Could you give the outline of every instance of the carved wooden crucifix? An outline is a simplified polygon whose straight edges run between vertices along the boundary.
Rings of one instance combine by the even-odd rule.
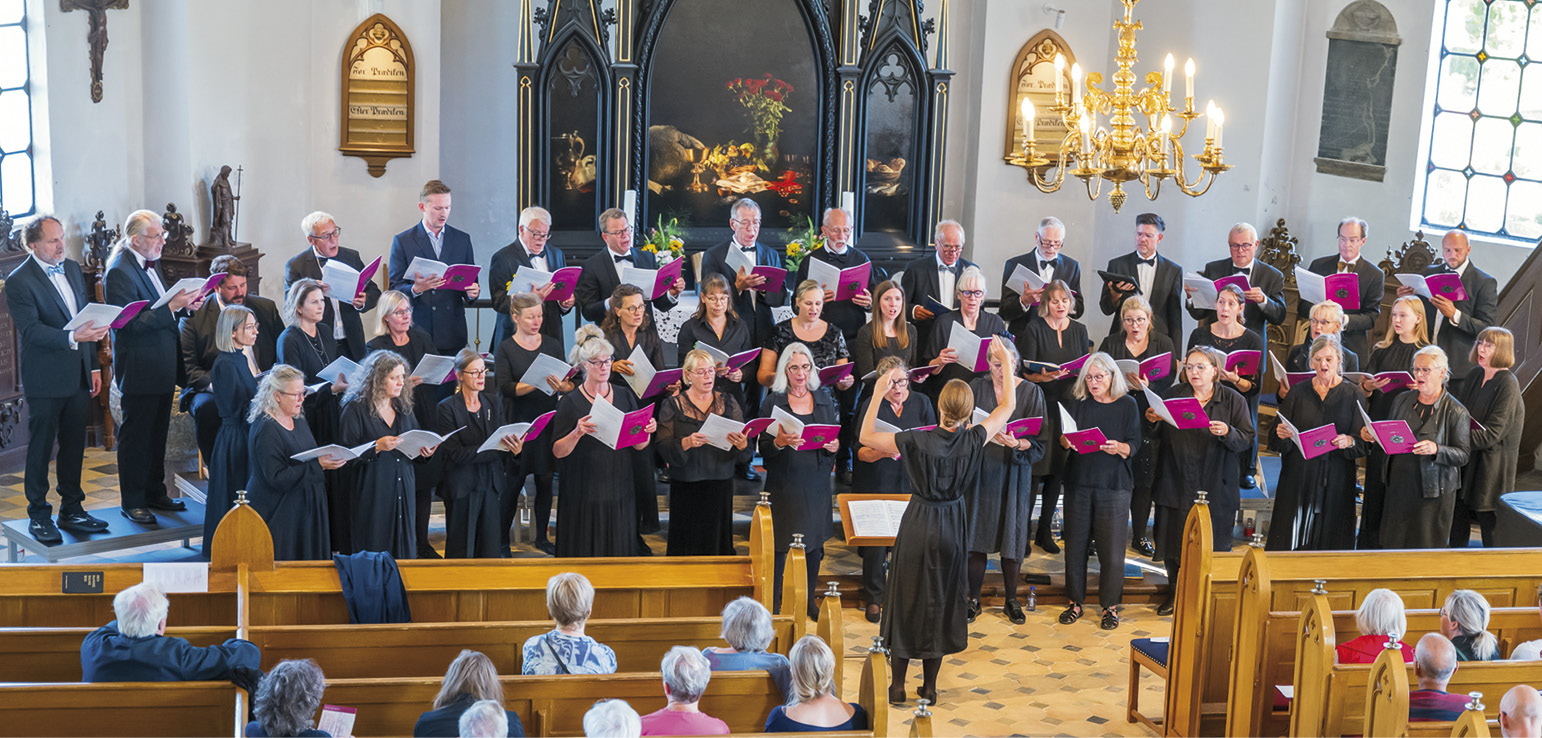
[[[130,0],[60,0],[61,11],[66,12],[79,9],[87,12],[89,19],[88,41],[91,64],[91,96],[94,103],[100,103],[103,95],[102,74],[103,59],[108,42],[106,10],[111,9],[128,9]]]

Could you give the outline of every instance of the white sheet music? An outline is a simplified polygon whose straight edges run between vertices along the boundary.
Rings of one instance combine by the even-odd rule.
[[[544,354],[537,354],[530,366],[518,381],[533,386],[536,390],[550,396],[556,393],[548,384],[546,377],[555,376],[559,382],[572,370],[572,366],[554,357]]]
[[[500,427],[491,434],[478,449],[478,453],[496,450],[508,451],[502,445],[503,439],[510,436],[520,440],[533,423],[522,422],[521,423],[507,424]]]
[[[883,500],[848,500],[847,508],[852,518],[851,522],[853,535],[859,537],[893,537],[897,534],[902,517],[908,505],[908,500]]]
[[[1210,279],[1193,272],[1183,274],[1183,287],[1187,288],[1191,287],[1197,290],[1189,296],[1191,304],[1198,309],[1214,309],[1218,295],[1214,282]]]
[[[351,448],[335,444],[330,444],[292,455],[291,459],[303,462],[324,457],[346,461],[353,460],[374,447],[376,441],[370,441]]]
[[[421,378],[425,384],[443,384],[455,366],[455,359],[451,357],[432,354],[425,354],[409,376]]]
[[[352,736],[357,712],[356,708],[342,707],[331,705],[325,705],[322,710],[321,716],[316,725],[316,729],[326,733],[331,736]]]
[[[119,306],[101,303],[87,303],[63,328],[67,331],[73,331],[82,327],[88,322],[93,323],[98,327],[109,326],[118,318],[124,308]]]
[[[508,294],[529,293],[534,292],[535,288],[551,282],[554,276],[554,272],[545,271],[528,266],[519,266],[513,276]]]
[[[410,459],[416,459],[422,452],[426,448],[437,446],[450,436],[464,429],[464,425],[454,431],[441,435],[426,430],[418,429],[412,430],[400,435],[397,450]]]
[[[632,364],[633,375],[625,377],[627,383],[639,398],[643,396],[659,370],[653,367],[641,345],[637,345],[627,359]]]
[[[780,407],[773,407],[771,417],[779,423],[781,433],[785,433],[799,435],[803,433],[805,424]]]
[[[751,272],[756,266],[754,257],[744,253],[742,249],[735,243],[731,242],[728,246],[725,261],[726,264],[736,275],[741,268],[745,273]]]
[[[716,414],[709,414],[698,431],[706,437],[709,444],[725,451],[735,451],[732,444],[728,439],[728,435],[732,433],[742,433],[745,424]]]
[[[1068,434],[1076,432],[1079,430],[1072,416],[1062,403],[1058,405],[1061,416],[1062,426],[1061,430],[1062,434]]]
[[[356,363],[346,357],[340,356],[318,372],[318,376],[330,383],[335,381],[340,374],[347,378],[351,378],[357,371],[359,367]]]
[[[1163,420],[1173,427],[1177,427],[1177,423],[1171,413],[1167,408],[1163,399],[1148,387],[1142,389],[1151,409],[1157,412]]]
[[[1015,266],[1013,273],[1008,281],[1007,287],[1021,295],[1025,293],[1027,289],[1038,290],[1042,289],[1047,285],[1037,272],[1029,269],[1025,264],[1020,263]]]
[[[406,271],[406,276],[410,278],[415,276],[428,277],[441,277],[449,269],[449,265],[443,262],[422,257],[416,257],[410,262]]]
[[[1295,272],[1300,300],[1313,305],[1326,300],[1326,277],[1314,273],[1297,265]]]
[[[809,257],[805,261],[808,267],[808,279],[818,282],[822,290],[834,291],[840,282],[840,268],[831,265],[820,260]]]
[[[143,564],[143,581],[157,587],[164,593],[208,593],[208,582],[209,566],[208,562],[176,563],[156,563],[148,562]]]
[[[592,404],[589,417],[596,427],[595,431],[592,435],[610,448],[615,449],[625,420],[625,413],[614,407],[612,403],[604,397],[597,397]]]
[[[333,258],[327,261],[322,270],[322,283],[330,288],[331,296],[343,302],[351,302],[358,290],[360,271],[343,262],[339,259]]]
[[[179,280],[168,288],[164,294],[152,305],[150,309],[157,309],[167,304],[182,291],[189,291],[196,292],[200,291],[208,280],[208,277],[187,277]]]
[[[951,348],[955,350],[959,366],[970,371],[978,371],[980,367],[976,365],[979,355],[982,338],[973,334],[960,323],[955,322],[951,327],[947,348]]]

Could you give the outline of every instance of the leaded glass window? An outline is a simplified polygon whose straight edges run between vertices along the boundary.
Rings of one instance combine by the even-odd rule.
[[[33,214],[36,210],[31,91],[25,0],[0,0],[0,206],[15,218]]]

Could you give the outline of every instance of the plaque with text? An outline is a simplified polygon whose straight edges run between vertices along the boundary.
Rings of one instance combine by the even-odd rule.
[[[1063,142],[1070,131],[1058,113],[1053,112],[1056,88],[1054,60],[1057,54],[1063,54],[1065,58],[1061,84],[1066,96],[1071,95],[1070,68],[1075,61],[1074,55],[1061,37],[1052,30],[1045,29],[1028,41],[1020,50],[1011,70],[1006,110],[1006,139],[1003,160],[1009,162],[1023,153],[1023,136],[1026,126],[1021,109],[1022,100],[1031,99],[1035,107],[1034,145],[1038,154],[1053,160],[1058,156]]]
[[[390,159],[411,157],[414,153],[415,95],[415,63],[410,44],[397,25],[383,14],[376,14],[355,28],[350,35],[342,56],[341,77],[342,116],[340,152],[365,159],[371,176],[381,177]]]
[[[1329,39],[1318,150],[1314,161],[1318,172],[1373,181],[1383,181],[1387,160],[1387,143],[1393,123],[1392,100],[1398,51],[1401,40],[1398,35],[1395,20],[1387,8],[1374,0],[1357,0],[1344,8],[1327,34]]]

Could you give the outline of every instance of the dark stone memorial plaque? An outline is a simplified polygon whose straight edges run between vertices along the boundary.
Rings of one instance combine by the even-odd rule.
[[[1387,136],[1390,128],[1393,87],[1399,39],[1391,12],[1374,0],[1358,0],[1344,9],[1327,35],[1330,40],[1327,58],[1323,108],[1316,165],[1319,172],[1382,182],[1385,173]]]

